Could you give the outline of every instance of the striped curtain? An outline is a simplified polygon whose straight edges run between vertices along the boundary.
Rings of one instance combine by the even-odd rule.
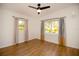
[[[65,33],[65,29],[64,18],[60,18],[59,25],[59,45],[64,46],[65,46],[65,39],[64,35]]]

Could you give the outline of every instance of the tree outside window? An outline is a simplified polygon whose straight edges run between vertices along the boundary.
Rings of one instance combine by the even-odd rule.
[[[58,24],[59,24],[57,20],[49,20],[45,22],[45,32],[48,33],[58,33],[58,29],[59,31],[58,27],[59,29]]]

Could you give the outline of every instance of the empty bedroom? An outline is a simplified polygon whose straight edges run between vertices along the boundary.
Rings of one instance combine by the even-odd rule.
[[[0,3],[0,56],[79,56],[79,3]]]

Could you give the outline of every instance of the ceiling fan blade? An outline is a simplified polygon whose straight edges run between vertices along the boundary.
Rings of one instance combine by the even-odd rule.
[[[42,7],[40,8],[41,10],[46,9],[51,7],[49,6],[45,6],[47,7]]]
[[[38,8],[31,6],[27,6],[31,8],[37,9]]]

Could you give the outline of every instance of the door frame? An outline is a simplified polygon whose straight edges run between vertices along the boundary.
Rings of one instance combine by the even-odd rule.
[[[25,21],[25,25],[24,36],[25,40],[24,38],[25,41],[23,42],[27,42],[28,40],[28,20],[24,18],[18,17],[13,16],[14,20],[14,44],[18,44],[18,31],[19,33],[18,28],[18,23],[19,19],[25,19],[22,21]]]

